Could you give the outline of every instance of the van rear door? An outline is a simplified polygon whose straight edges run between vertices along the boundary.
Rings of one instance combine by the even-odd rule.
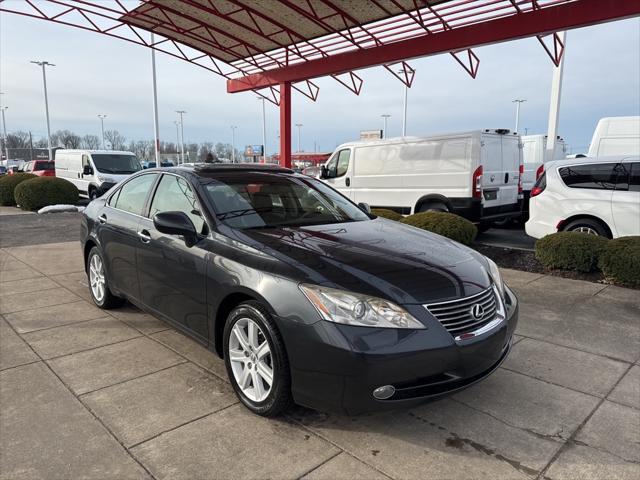
[[[484,208],[487,208],[500,205],[501,203],[498,197],[499,189],[504,179],[502,168],[502,149],[501,136],[493,134],[481,135],[481,159],[483,170],[482,183],[483,197],[482,201]]]
[[[520,136],[508,134],[500,136],[502,148],[502,183],[499,188],[499,194],[498,196],[500,205],[509,205],[518,203],[518,194],[519,170],[521,162]]]

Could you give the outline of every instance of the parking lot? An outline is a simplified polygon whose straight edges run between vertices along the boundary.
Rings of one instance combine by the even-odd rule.
[[[635,290],[508,270],[502,273],[521,301],[521,312],[514,348],[506,363],[485,381],[454,396],[409,410],[350,418],[298,408],[282,419],[270,420],[252,415],[237,402],[226,379],[223,362],[203,347],[158,320],[131,307],[106,312],[91,305],[78,241],[30,244],[29,236],[15,233],[0,251],[0,310],[1,318],[0,375],[0,478],[299,478],[637,478],[640,471],[640,299]]]

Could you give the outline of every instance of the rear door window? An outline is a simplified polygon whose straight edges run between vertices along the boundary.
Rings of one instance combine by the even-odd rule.
[[[47,162],[35,162],[34,169],[35,171],[54,170],[55,170],[55,166],[54,162],[50,161],[45,161]]]
[[[627,165],[627,167],[630,167],[629,186],[629,191],[640,192],[640,162],[635,162]]]
[[[157,177],[157,174],[141,175],[129,181],[122,186],[115,201],[115,208],[137,215],[142,215],[143,213],[146,200],[151,188]]]
[[[619,173],[616,167],[620,164],[614,163],[600,163],[596,164],[588,164],[569,166],[558,169],[563,182],[569,187],[574,188],[610,190],[615,190]]]

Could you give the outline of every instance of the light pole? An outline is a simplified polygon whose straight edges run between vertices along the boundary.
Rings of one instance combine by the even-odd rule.
[[[184,163],[184,137],[183,118],[183,114],[187,113],[187,112],[183,110],[176,111],[176,113],[178,113],[180,118],[179,123],[180,121],[180,128],[181,132],[180,136],[181,156],[181,162],[179,163]]]
[[[7,168],[8,166],[9,155],[8,148],[8,140],[6,127],[5,110],[9,107],[5,106],[0,106],[1,114],[2,118],[3,136],[5,151],[5,158],[7,161]]]
[[[299,154],[301,151],[301,127],[304,125],[302,124],[296,124],[294,125],[298,128],[297,145],[297,150]]]
[[[516,99],[512,101],[512,103],[516,103],[516,112],[515,129],[516,134],[518,131],[519,125],[520,107],[522,103],[526,102],[526,99]]]
[[[233,126],[233,125],[230,127],[232,131],[232,163],[236,163],[235,158],[235,131],[237,128],[237,126]]]
[[[49,160],[53,160],[52,146],[51,144],[50,125],[49,114],[48,101],[46,79],[46,66],[51,66],[52,67],[56,65],[50,63],[46,61],[31,61],[29,62],[38,65],[42,67],[43,81],[44,89],[45,107],[47,127],[47,138],[48,144]]]
[[[174,123],[176,127],[176,164],[179,164],[179,157],[180,159],[179,152],[179,147],[180,143],[179,136],[179,128],[180,122],[178,121],[174,121]]]
[[[266,123],[265,102],[265,98],[260,96],[257,99],[262,101],[262,129],[263,151],[263,162],[267,164],[266,155]]]
[[[383,138],[387,139],[387,121],[390,116],[391,118],[391,115],[389,114],[382,114],[381,116],[383,119]]]
[[[97,114],[98,118],[100,118],[101,125],[102,145],[102,149],[105,150],[105,146],[104,129],[104,118],[108,117],[107,116],[106,114]]]
[[[155,48],[153,48],[154,42],[154,35],[152,31],[150,39],[151,39],[151,46],[152,82],[153,105],[154,123],[154,149],[156,165],[160,167],[160,154],[159,125],[158,115],[157,92],[156,71],[155,52]]]
[[[403,101],[403,109],[402,132],[402,136],[404,137],[406,136],[407,114],[408,89],[409,88],[406,83],[403,82],[404,86]],[[400,70],[396,73],[404,75],[405,74],[404,70]],[[386,131],[385,134],[386,136]]]

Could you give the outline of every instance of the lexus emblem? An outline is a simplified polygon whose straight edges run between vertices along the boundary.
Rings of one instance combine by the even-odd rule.
[[[484,314],[484,307],[480,304],[475,304],[471,307],[470,311],[471,315],[476,319],[481,319]]]

